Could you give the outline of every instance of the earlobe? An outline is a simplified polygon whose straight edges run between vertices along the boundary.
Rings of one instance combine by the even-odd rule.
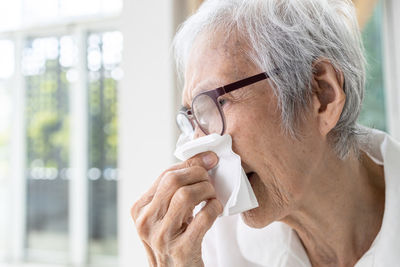
[[[335,126],[339,120],[344,107],[346,97],[343,88],[344,83],[343,74],[341,71],[336,71],[332,64],[326,60],[319,60],[313,64],[313,77],[312,81],[313,93],[313,109],[318,121],[318,125],[321,135],[326,136]]]

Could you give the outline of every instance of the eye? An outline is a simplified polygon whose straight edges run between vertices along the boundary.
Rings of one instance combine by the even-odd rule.
[[[222,106],[225,104],[226,104],[227,100],[225,99],[219,99],[218,101],[221,107]]]

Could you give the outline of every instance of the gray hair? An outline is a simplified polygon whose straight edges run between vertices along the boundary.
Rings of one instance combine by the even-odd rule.
[[[279,73],[269,73],[271,77],[270,81],[280,107],[283,129],[293,137],[298,137],[298,126],[304,117],[303,115],[310,107],[312,92],[311,80],[313,75],[313,63],[319,59],[328,60],[336,70],[342,72],[345,80],[344,89],[346,100],[341,116],[337,124],[329,134],[329,139],[334,150],[341,159],[345,159],[350,151],[358,152],[359,142],[359,136],[362,132],[356,122],[360,111],[364,93],[365,79],[365,65],[364,50],[353,4],[350,0],[208,0],[203,3],[199,10],[182,24],[174,40],[174,50],[178,71],[183,77],[191,48],[197,36],[201,33],[214,34],[223,31],[228,36],[234,31],[249,44],[251,50],[246,53],[251,61],[261,69],[268,72],[279,68]]]

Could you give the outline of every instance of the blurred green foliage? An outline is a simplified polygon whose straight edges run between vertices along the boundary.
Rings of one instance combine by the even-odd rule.
[[[35,113],[30,122],[28,129],[28,139],[34,149],[31,153],[32,157],[34,155],[42,159],[46,159],[45,163],[45,167],[52,167],[59,168],[58,163],[53,159],[54,153],[58,153],[62,162],[68,162],[69,140],[69,118],[67,114],[61,118],[54,112],[48,110],[44,110]]]
[[[115,168],[117,164],[117,144],[118,140],[117,135],[117,83],[114,79],[103,77],[104,73],[100,75],[99,79],[89,83],[89,163],[90,167],[103,167],[101,168],[111,167]]]
[[[69,155],[69,134],[70,130],[69,123],[69,106],[68,108],[69,83],[66,77],[67,69],[60,66],[58,59],[47,60],[45,71],[36,75],[26,76],[27,87],[27,102],[26,106],[27,130],[28,164],[36,159],[40,159],[44,162],[44,167],[53,167],[57,168],[68,167]],[[95,79],[88,84],[89,95],[88,100],[88,106],[89,114],[85,114],[89,119],[89,167],[96,167],[102,169],[109,167],[115,168],[117,164],[117,146],[118,142],[117,133],[117,81],[109,77],[109,73],[105,76],[105,72],[111,72],[101,68],[98,72],[97,80]]]
[[[384,89],[383,64],[382,30],[382,3],[380,2],[377,6],[371,19],[363,31],[362,35],[366,53],[367,63],[367,75],[365,96],[361,113],[359,119],[359,123],[371,127],[385,131],[387,129],[386,122],[385,100]]]
[[[58,58],[45,61],[45,70],[34,75],[26,76],[27,89],[26,108],[27,159],[29,164],[38,159],[43,163],[44,167],[51,167],[59,169],[68,167],[69,157],[69,125],[68,100],[69,86],[65,77],[68,70],[60,65]]]

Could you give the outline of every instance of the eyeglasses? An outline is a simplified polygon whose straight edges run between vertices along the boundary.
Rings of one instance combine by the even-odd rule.
[[[269,78],[270,76],[264,72],[238,81],[237,81],[215,89],[203,92],[194,97],[190,110],[185,107],[180,109],[176,119],[178,126],[183,134],[190,136],[194,133],[196,123],[206,136],[207,135],[213,133],[223,135],[225,131],[225,118],[222,106],[218,99],[219,97],[223,95],[244,87]]]

